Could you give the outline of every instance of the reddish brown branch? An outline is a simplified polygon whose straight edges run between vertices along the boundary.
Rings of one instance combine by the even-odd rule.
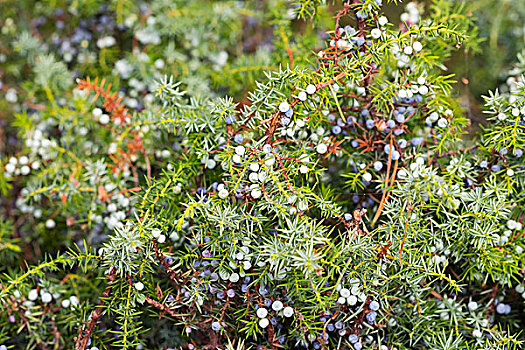
[[[174,317],[176,317],[181,316],[176,313],[176,312],[160,302],[150,298],[151,297],[146,296],[146,302],[164,312]]]
[[[99,303],[95,309],[91,314],[90,321],[87,328],[85,332],[82,332],[84,328],[80,327],[79,331],[79,335],[76,340],[75,346],[75,350],[85,350],[85,349],[90,338],[96,325],[102,314],[103,308],[105,302],[103,298],[107,298],[110,294],[112,289],[111,283],[113,282],[115,278],[116,268],[113,268],[106,277],[108,284],[105,290]]]

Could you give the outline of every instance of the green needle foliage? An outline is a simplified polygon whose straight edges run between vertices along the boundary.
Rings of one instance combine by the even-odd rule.
[[[9,207],[0,228],[0,259],[7,261],[0,287],[0,342],[8,348],[77,349],[434,349],[521,349],[524,343],[525,255],[524,213],[525,83],[522,56],[502,91],[489,92],[485,100],[489,124],[477,135],[466,138],[469,121],[453,91],[454,76],[446,72],[445,63],[460,47],[474,53],[479,50],[478,31],[466,8],[451,1],[434,0],[427,18],[409,4],[400,25],[393,25],[383,13],[381,0],[338,1],[328,10],[322,1],[267,2],[268,10],[235,3],[173,2],[157,0],[149,4],[155,20],[146,14],[133,36],[145,45],[141,53],[132,50],[122,67],[133,66],[141,76],[136,93],[118,92],[114,86],[131,77],[118,65],[112,79],[79,78],[71,90],[67,66],[51,54],[41,54],[41,43],[25,33],[15,46],[33,68],[43,107],[37,114],[23,109],[14,119],[24,145],[21,155],[1,162],[4,192],[14,189],[15,215]],[[247,44],[245,26],[235,21],[243,14],[253,19],[259,10],[272,29],[268,47],[246,52],[238,47]],[[30,250],[45,247],[49,254],[22,269],[15,266],[21,246]],[[163,76],[156,61],[139,59],[150,51],[174,66]],[[115,2],[117,24],[133,11],[133,3]],[[98,59],[117,61],[110,51],[113,44],[99,50]],[[126,99],[133,96],[144,103],[140,108]],[[226,64],[222,51],[237,57]],[[327,25],[325,11],[332,11],[333,20]],[[301,30],[294,27],[306,23],[314,29]],[[291,21],[295,18],[314,18],[314,22]]]

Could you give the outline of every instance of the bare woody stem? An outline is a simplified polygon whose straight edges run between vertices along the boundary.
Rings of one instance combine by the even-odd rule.
[[[104,298],[106,298],[110,295],[112,288],[111,284],[115,278],[116,268],[113,268],[106,277],[108,284],[103,294],[99,303],[95,309],[91,314],[89,323],[84,333],[83,331],[83,327],[80,327],[79,331],[79,335],[76,340],[75,346],[75,350],[85,350],[87,346],[88,341],[92,334],[96,325],[102,314],[105,303]]]

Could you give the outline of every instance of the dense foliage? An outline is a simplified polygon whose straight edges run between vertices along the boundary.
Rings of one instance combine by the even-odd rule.
[[[455,63],[459,53],[488,61],[483,39],[495,40],[478,24],[490,19],[488,7],[477,12],[467,4],[445,0],[384,4],[379,0],[338,1],[328,5],[319,0],[225,1],[90,1],[89,6],[66,0],[40,3],[28,10],[32,1],[6,2],[2,30],[3,114],[9,125],[3,129],[0,168],[0,272],[0,349],[177,349],[522,349],[525,296],[524,166],[525,130],[525,56],[518,55],[500,90],[487,85],[482,107],[487,121],[480,131],[471,129],[470,108],[458,97],[460,88],[446,66]],[[387,18],[383,9],[401,13],[400,21]],[[505,22],[501,38],[512,24]],[[451,67],[463,75],[465,67]],[[501,55],[493,63],[501,68]]]

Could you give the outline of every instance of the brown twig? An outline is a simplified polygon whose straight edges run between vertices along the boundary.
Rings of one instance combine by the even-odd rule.
[[[180,315],[176,313],[176,312],[160,302],[150,298],[151,297],[146,296],[146,302],[164,312],[174,317],[179,317]]]
[[[406,223],[405,221],[404,233],[403,238],[401,244],[399,256],[399,260],[402,261],[402,255],[403,249],[407,234],[408,226],[408,224],[410,217],[412,209],[411,205],[410,207],[409,205],[409,210],[407,216]]]
[[[103,298],[107,298],[111,292],[112,288],[111,283],[115,280],[116,268],[113,268],[106,277],[108,284],[105,291],[103,292],[102,297],[99,303],[95,309],[91,314],[90,321],[87,328],[85,332],[83,332],[83,327],[79,327],[79,335],[76,339],[75,350],[85,350],[90,337],[98,321],[102,314],[103,308],[105,302]]]

